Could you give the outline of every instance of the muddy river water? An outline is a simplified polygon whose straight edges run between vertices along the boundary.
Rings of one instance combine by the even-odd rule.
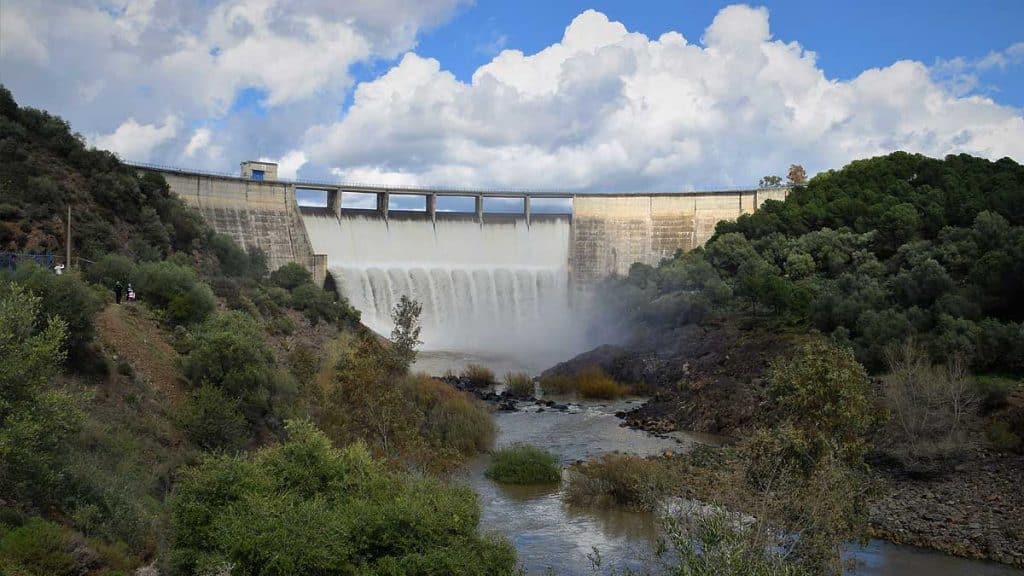
[[[657,519],[654,514],[569,506],[563,502],[560,486],[515,486],[498,484],[485,478],[483,472],[488,460],[486,456],[469,463],[460,479],[469,483],[479,495],[482,507],[482,530],[502,533],[515,544],[521,564],[529,574],[594,575],[593,561],[600,557],[600,573],[626,569],[658,571],[653,549],[657,539]],[[643,432],[622,427],[614,412],[631,409],[642,398],[602,404],[589,402],[574,406],[566,413],[524,404],[520,411],[495,413],[499,430],[497,447],[518,443],[527,443],[542,447],[558,455],[564,465],[616,451],[640,455],[658,454],[668,450],[681,453],[697,443],[714,443],[719,440],[711,436],[677,432],[664,439]],[[845,554],[854,561],[851,573],[872,576],[957,576],[964,575],[997,576],[1020,575],[1024,572],[1000,564],[967,560],[931,551],[874,540],[865,547],[851,544]],[[433,355],[419,360],[418,369],[439,374],[449,367],[457,371],[466,359],[456,355]],[[498,371],[506,366],[484,359]]]

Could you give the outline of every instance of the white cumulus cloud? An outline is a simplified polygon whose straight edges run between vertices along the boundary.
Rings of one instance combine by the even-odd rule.
[[[167,116],[162,125],[150,124],[139,124],[134,118],[130,118],[119,126],[112,133],[96,136],[92,143],[98,148],[109,150],[126,160],[137,161],[150,161],[154,149],[172,139],[177,135],[180,122],[175,116]]]
[[[959,93],[933,77],[932,69],[917,61],[898,61],[884,68],[871,69],[848,81],[830,79],[817,64],[816,55],[799,44],[772,38],[767,9],[733,5],[720,11],[696,45],[675,32],[651,39],[591,9],[577,16],[566,29],[562,40],[532,55],[506,49],[474,73],[470,82],[459,81],[435,60],[408,53],[386,74],[357,86],[352,106],[343,118],[309,129],[304,144],[312,163],[331,167],[336,175],[415,183],[629,191],[754,184],[765,174],[783,174],[790,163],[801,163],[811,172],[840,166],[851,160],[901,149],[936,156],[964,152],[992,158],[1024,158],[1024,117],[1020,111],[983,96]],[[1020,49],[1012,46],[1002,58],[1011,63]]]

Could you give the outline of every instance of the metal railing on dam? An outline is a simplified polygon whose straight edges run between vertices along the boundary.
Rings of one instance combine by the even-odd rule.
[[[761,190],[785,189],[785,186],[769,187],[760,187],[754,184],[748,186],[740,185],[706,186],[676,191],[639,189],[626,191],[586,191],[468,186],[464,187],[448,185],[438,186],[417,186],[394,184],[385,184],[349,181],[329,181],[277,178],[271,181],[302,188],[372,193],[390,192],[398,194],[465,196],[481,195],[486,197],[511,198],[527,196],[541,198],[560,198],[617,196],[628,195],[655,196],[672,196],[702,194],[723,194]],[[175,173],[249,181],[238,174],[209,170],[199,170],[160,164],[131,161],[123,161],[124,165],[166,173]]]

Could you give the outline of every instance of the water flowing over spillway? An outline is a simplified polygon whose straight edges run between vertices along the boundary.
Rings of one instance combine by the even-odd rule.
[[[392,330],[391,311],[402,294],[421,302],[424,349],[436,350],[468,350],[494,353],[562,355],[582,350],[584,330],[571,302],[568,261],[570,226],[568,218],[546,218],[527,225],[521,218],[481,224],[469,219],[439,219],[436,223],[424,218],[392,217],[388,222],[374,215],[304,214],[305,224],[315,252],[327,254],[329,270],[342,292],[362,314],[363,323],[385,336]]]

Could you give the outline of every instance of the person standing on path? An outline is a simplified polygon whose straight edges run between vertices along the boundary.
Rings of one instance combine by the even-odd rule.
[[[117,304],[120,304],[123,290],[123,286],[120,281],[116,281],[114,287],[115,299]]]

